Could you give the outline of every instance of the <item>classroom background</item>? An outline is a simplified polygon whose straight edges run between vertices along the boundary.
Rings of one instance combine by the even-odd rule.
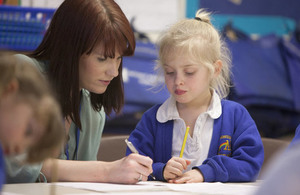
[[[156,89],[151,88],[153,83],[157,81],[153,68],[157,57],[156,42],[161,32],[169,25],[183,18],[193,18],[197,9],[204,8],[213,12],[213,23],[223,35],[232,53],[233,61],[232,87],[228,99],[239,102],[247,108],[257,125],[262,137],[290,140],[293,136],[296,128],[300,121],[300,14],[299,9],[300,1],[295,0],[181,0],[116,0],[127,16],[135,32],[137,43],[134,57],[124,57],[123,62],[123,72],[125,96],[125,106],[121,115],[113,115],[107,118],[104,135],[127,135],[132,131],[145,110],[156,104],[161,103],[170,96],[164,87]],[[0,49],[25,53],[34,50],[40,42],[55,10],[63,0],[0,0]]]

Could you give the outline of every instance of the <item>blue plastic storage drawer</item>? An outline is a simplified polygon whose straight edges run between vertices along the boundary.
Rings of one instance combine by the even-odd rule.
[[[43,36],[45,32],[56,9],[41,8],[37,8],[14,6],[5,6],[1,5],[0,8],[0,49],[4,50],[25,51],[31,51],[35,49],[39,44],[42,40]]]

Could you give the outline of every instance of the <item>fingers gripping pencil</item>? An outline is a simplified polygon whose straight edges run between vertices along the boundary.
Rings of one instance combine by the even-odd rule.
[[[125,141],[127,145],[131,151],[132,152],[138,154],[139,152],[138,151],[131,142],[126,139],[125,140]],[[151,176],[153,180],[157,180],[156,179],[152,173],[149,175]]]

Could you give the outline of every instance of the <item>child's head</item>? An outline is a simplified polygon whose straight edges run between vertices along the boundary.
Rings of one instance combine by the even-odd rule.
[[[53,97],[50,91],[51,91],[46,80],[32,64],[23,62],[19,60],[11,54],[3,53],[0,56],[0,138],[0,142],[3,150],[6,155],[11,155],[20,154],[26,152],[28,162],[36,162],[58,154],[60,148],[65,136],[64,132],[63,121],[60,109],[56,101]]]
[[[228,95],[230,83],[230,68],[231,64],[230,53],[220,35],[210,22],[210,13],[200,8],[196,14],[195,19],[185,19],[174,24],[161,36],[159,43],[159,60],[156,69],[164,69],[163,65],[169,60],[178,56],[186,58],[191,64],[195,64],[203,66],[207,68],[211,78],[209,84],[210,88],[214,88],[221,97],[225,97]]]

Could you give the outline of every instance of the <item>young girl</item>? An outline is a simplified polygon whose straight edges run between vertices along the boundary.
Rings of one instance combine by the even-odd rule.
[[[54,157],[58,155],[64,139],[62,117],[61,112],[57,103],[51,95],[49,86],[43,77],[33,65],[19,61],[13,55],[6,53],[1,53],[0,56],[0,151],[1,163],[0,168],[1,172],[0,181],[0,185],[4,184],[4,168],[2,155],[10,157],[20,154],[26,154],[26,159],[20,163],[28,163],[39,162],[43,160],[47,157]]]
[[[171,96],[161,105],[156,105],[146,112],[131,134],[129,139],[141,154],[148,156],[153,159],[153,175],[159,180],[177,183],[204,182],[240,182],[253,181],[259,172],[263,162],[264,155],[262,142],[257,127],[245,108],[239,104],[224,99],[227,95],[229,90],[230,68],[230,60],[229,53],[215,28],[210,24],[210,14],[202,9],[197,12],[195,19],[186,19],[175,24],[161,37],[160,42],[158,68],[164,73],[165,83]],[[179,158],[187,125],[190,129],[182,158]],[[128,155],[131,150],[127,150]]]

